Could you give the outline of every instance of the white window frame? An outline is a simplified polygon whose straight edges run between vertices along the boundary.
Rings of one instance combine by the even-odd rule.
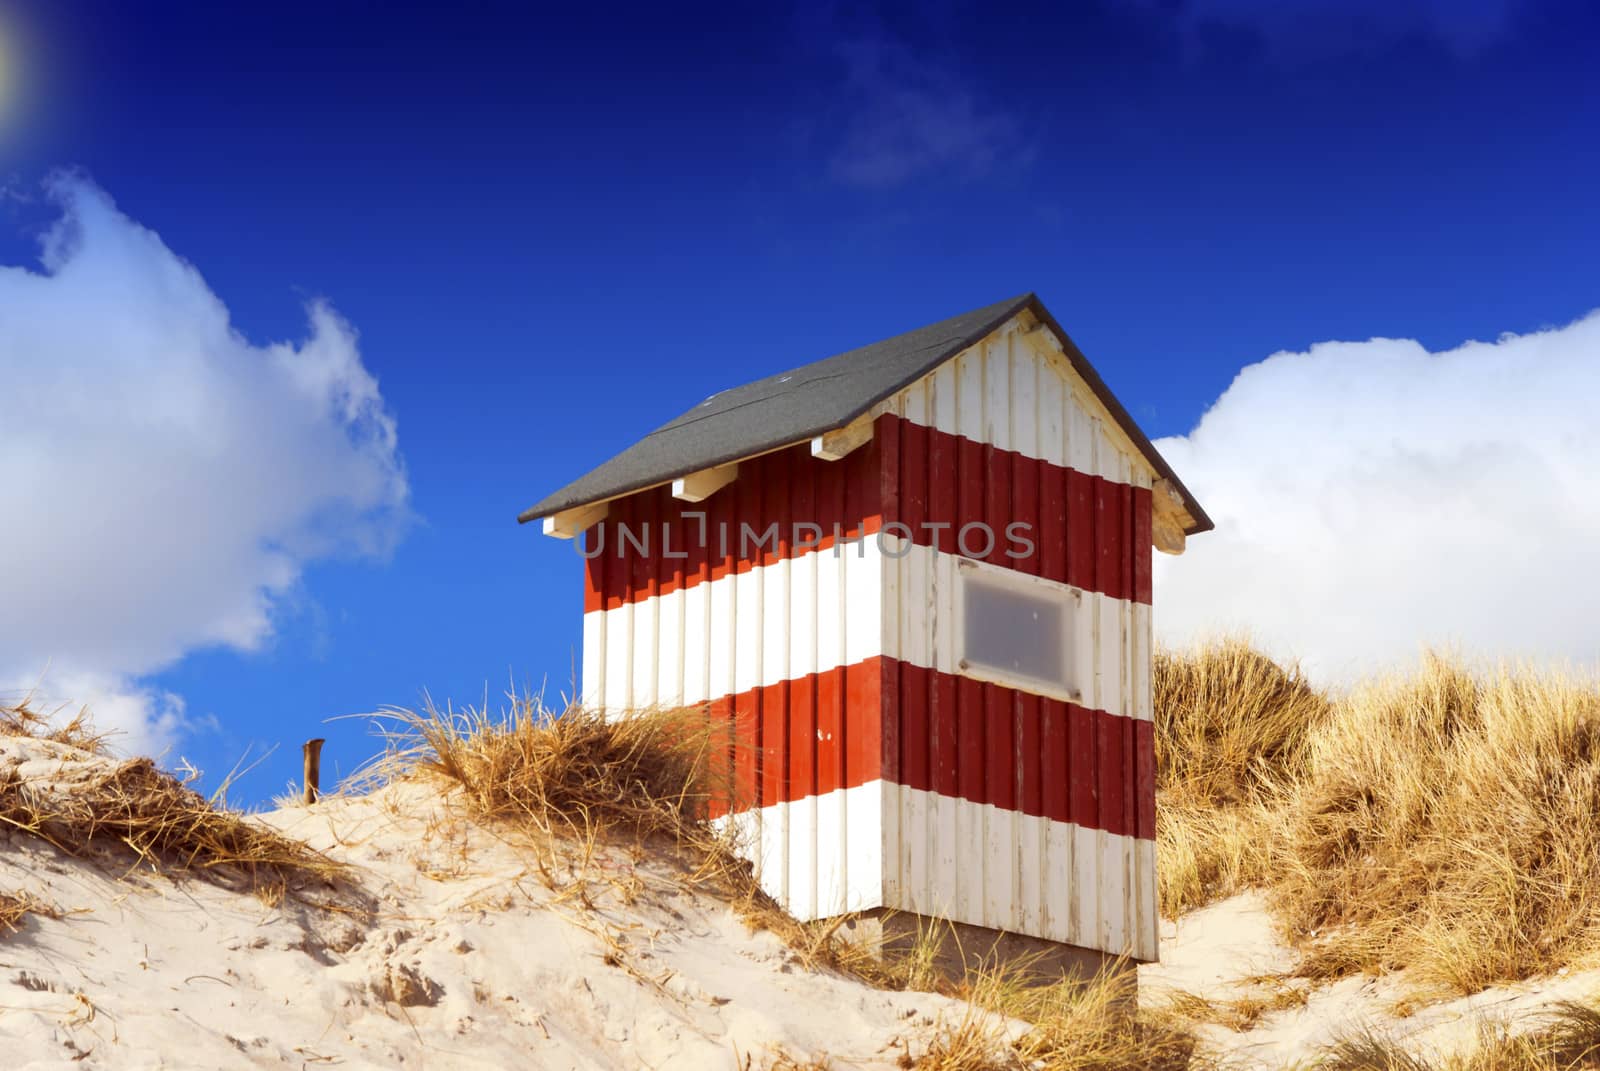
[[[1080,666],[1080,634],[1087,625],[1084,590],[1072,586],[960,556],[957,563],[954,603],[954,639],[958,673],[963,676],[1081,705],[1084,695],[1083,679],[1084,667]],[[969,663],[966,657],[966,603],[969,578],[991,585],[1007,587],[1022,595],[1056,601],[1067,610],[1062,644],[1061,659],[1071,683],[1040,678],[979,663]]]

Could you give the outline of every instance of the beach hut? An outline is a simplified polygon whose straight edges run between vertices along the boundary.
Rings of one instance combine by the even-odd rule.
[[[581,698],[601,711],[698,704],[734,732],[732,791],[719,807],[737,827],[763,886],[801,920],[858,912],[906,928],[924,916],[949,922],[965,948],[1039,949],[1079,967],[1116,957],[1152,962],[1157,956],[1151,613],[1151,548],[1175,554],[1212,522],[1050,313],[1031,293],[714,395],[521,514],[551,536],[579,539],[585,574]]]

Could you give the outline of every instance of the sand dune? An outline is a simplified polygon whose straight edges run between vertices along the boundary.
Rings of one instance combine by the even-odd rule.
[[[121,854],[79,860],[33,838],[0,833],[0,890],[24,890],[55,906],[62,918],[31,916],[11,936],[0,936],[0,1047],[6,1068],[143,1067],[736,1068],[765,1066],[780,1052],[807,1059],[826,1054],[845,1066],[892,1068],[941,1015],[959,1014],[956,1002],[930,994],[883,992],[830,973],[810,973],[772,933],[750,933],[728,905],[685,889],[672,861],[605,847],[590,861],[589,904],[546,887],[531,852],[476,825],[434,788],[402,782],[361,798],[337,798],[260,815],[264,821],[352,866],[350,887],[309,892],[332,908],[236,892],[196,879],[173,880],[134,869]],[[0,779],[11,769],[32,792],[63,792],[110,761],[44,740],[0,737]]]

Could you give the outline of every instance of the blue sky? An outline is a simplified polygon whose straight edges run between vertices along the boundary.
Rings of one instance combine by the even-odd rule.
[[[122,676],[131,687],[182,697],[184,723],[165,738],[215,778],[248,748],[281,747],[239,790],[259,800],[293,777],[302,738],[328,735],[327,763],[346,772],[374,749],[361,723],[323,719],[433,696],[474,702],[516,683],[567,688],[579,641],[580,569],[569,548],[515,523],[517,511],[714,391],[1030,289],[1039,293],[1152,436],[1186,436],[1245,366],[1329,340],[1416,339],[1424,353],[1573,323],[1600,304],[1595,252],[1600,249],[1600,21],[1580,4],[1118,2],[1020,7],[587,7],[561,12],[491,4],[405,10],[382,4],[128,5],[0,1],[0,263],[39,272],[39,241],[63,210],[44,193],[49,175],[71,167],[199,271],[241,335],[255,345],[307,337],[307,303],[322,298],[359,334],[359,354],[395,424],[409,500],[382,520],[392,539],[293,548],[295,579],[266,599],[269,624],[248,643],[190,641]],[[119,539],[118,519],[103,517],[102,539]]]

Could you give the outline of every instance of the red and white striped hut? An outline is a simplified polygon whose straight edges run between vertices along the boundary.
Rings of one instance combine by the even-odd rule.
[[[989,947],[984,937],[1050,941],[1072,961],[1157,958],[1151,651],[1151,547],[1175,554],[1211,521],[1052,316],[1032,293],[715,395],[521,515],[558,538],[580,537],[586,570],[581,694],[585,706],[606,710],[701,704],[735,731],[732,811],[765,888],[802,920],[856,912],[904,920],[928,915],[970,930],[963,945]]]

